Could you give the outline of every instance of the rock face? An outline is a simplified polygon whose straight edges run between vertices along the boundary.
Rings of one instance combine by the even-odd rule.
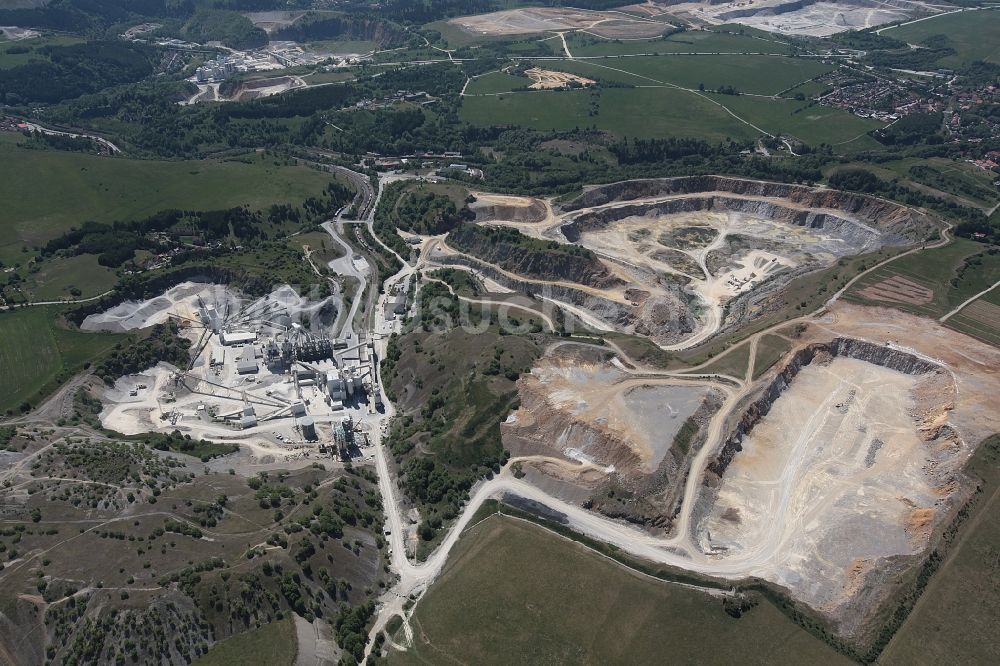
[[[799,349],[776,374],[772,381],[761,389],[756,397],[746,408],[717,455],[708,465],[708,470],[721,478],[736,454],[742,450],[741,441],[769,411],[772,406],[802,368],[817,360],[821,361],[836,356],[842,356],[865,361],[872,364],[893,369],[903,373],[913,375],[943,372],[940,366],[912,354],[890,347],[852,338],[837,338],[829,343],[818,343]]]
[[[868,252],[885,245],[905,245],[913,241],[902,233],[905,225],[894,225],[884,230],[874,227],[867,223],[828,212],[797,208],[769,200],[713,195],[689,197],[650,204],[635,204],[583,214],[570,223],[562,226],[561,231],[568,240],[575,242],[579,239],[581,232],[598,230],[617,220],[633,216],[662,216],[692,212],[730,212],[743,213],[759,218],[773,220],[800,227],[819,229],[848,241],[854,253]]]
[[[633,305],[624,304],[589,292],[564,285],[514,278],[498,270],[494,266],[465,255],[441,255],[434,258],[437,263],[469,267],[505,287],[527,295],[550,298],[581,307],[611,327],[631,333],[636,333],[649,336],[659,343],[668,344],[679,340],[694,331],[697,325],[687,296],[681,286],[672,287],[670,291],[654,296],[632,292],[636,299]]]
[[[271,40],[283,40],[305,42],[332,39],[338,39],[348,41],[372,41],[382,48],[398,46],[405,42],[407,34],[394,24],[377,19],[343,16],[333,16],[326,18],[320,18],[321,15],[307,14],[305,18],[289,26],[275,30],[270,35]]]
[[[595,511],[658,530],[669,530],[680,505],[685,480],[693,460],[704,441],[709,422],[723,402],[719,391],[657,378],[635,378],[606,363],[602,354],[592,349],[576,350],[571,349],[554,351],[518,380],[519,409],[501,426],[502,444],[514,456],[541,456],[539,460],[524,463],[536,473],[533,479],[568,501],[584,502]]]
[[[673,178],[624,181],[590,189],[563,207],[566,212],[604,205],[613,202],[704,193],[712,193],[716,196],[691,199],[692,203],[668,202],[680,206],[696,206],[687,210],[703,210],[699,206],[718,205],[730,210],[753,212],[752,207],[768,203],[749,204],[746,198],[781,199],[793,205],[771,203],[771,213],[794,224],[810,225],[843,224],[835,219],[868,225],[897,244],[915,242],[923,239],[933,230],[930,222],[904,206],[873,197],[843,191],[789,184],[749,180],[710,175]],[[840,214],[801,211],[795,208],[836,211]],[[726,193],[737,197],[725,197]]]
[[[477,223],[501,220],[518,223],[536,223],[545,220],[547,213],[545,206],[541,201],[532,199],[530,204],[525,206],[496,203],[485,201],[477,201],[468,206],[474,214]]]
[[[501,267],[505,270],[524,277],[552,281],[568,281],[600,289],[613,287],[621,284],[621,280],[614,276],[596,255],[582,248],[568,249],[566,245],[528,238],[512,230],[485,229],[474,225],[463,225],[448,234],[447,243],[454,248]]]

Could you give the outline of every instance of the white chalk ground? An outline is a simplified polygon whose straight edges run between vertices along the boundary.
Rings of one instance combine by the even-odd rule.
[[[615,471],[616,455],[608,450],[605,440],[595,434],[604,433],[629,448],[638,461],[637,471],[645,475],[654,472],[667,454],[676,434],[702,403],[711,389],[661,378],[636,379],[610,365],[553,360],[536,365],[523,380],[522,397],[525,391],[542,398],[543,404],[519,408],[507,424],[540,429],[547,444],[571,459]],[[563,423],[557,431],[550,428],[556,422]],[[585,434],[579,429],[580,424],[592,432]]]
[[[142,301],[127,301],[104,312],[88,316],[81,325],[81,330],[124,332],[164,323],[172,317],[201,328],[200,304],[212,305],[227,325],[241,326],[252,322],[259,331],[272,313],[282,326],[305,317],[314,323],[324,309],[340,303],[334,295],[319,301],[310,300],[307,295],[301,296],[288,285],[279,286],[269,295],[253,300],[246,299],[224,286],[197,282],[184,282],[166,291],[163,295]]]
[[[921,378],[854,359],[837,357],[826,366],[816,362],[804,367],[745,441],[725,473],[713,508],[696,533],[703,551],[739,559],[755,552],[782,553],[762,576],[791,588],[797,597],[817,608],[831,609],[846,598],[857,576],[875,565],[879,558],[920,552],[927,544],[926,509],[932,513],[938,496],[925,471],[935,453],[918,435],[912,393]]]
[[[613,258],[652,274],[674,274],[690,279],[690,287],[700,302],[701,308],[699,336],[706,338],[721,326],[723,306],[731,299],[756,288],[782,271],[806,264],[826,265],[857,250],[844,240],[822,231],[761,218],[738,212],[699,211],[666,215],[633,216],[616,221],[599,230],[582,232],[579,243],[604,257]],[[709,255],[725,250],[725,241],[732,236],[759,239],[763,245],[778,249],[750,249],[728,257],[728,264],[713,272],[708,265]],[[693,247],[674,240],[671,234],[687,228],[708,228],[714,232],[714,237],[708,245]],[[664,249],[681,253],[688,259],[680,262],[663,255]],[[649,289],[649,279],[643,287]]]
[[[0,26],[0,34],[2,34],[3,38],[9,41],[17,41],[36,38],[41,36],[39,32],[31,29],[14,26]]]
[[[528,7],[450,19],[449,23],[460,27],[470,33],[480,35],[502,36],[564,30],[591,29],[605,30],[613,37],[653,37],[663,33],[667,25],[638,17],[632,17],[619,13],[605,12],[567,7]]]
[[[697,25],[739,24],[781,34],[824,37],[849,30],[858,30],[903,20],[924,13],[937,13],[950,6],[916,0],[894,0],[888,3],[877,0],[843,0],[811,2],[799,2],[795,0],[741,0],[736,2],[719,3],[705,2],[685,2],[661,6],[672,14],[687,18]]]
[[[712,337],[723,324],[723,309],[729,300],[761,287],[781,273],[806,266],[817,268],[833,264],[837,258],[872,251],[882,244],[882,232],[839,211],[815,208],[809,211],[835,216],[843,221],[831,229],[811,228],[765,217],[774,200],[750,198],[763,212],[757,213],[714,209],[662,214],[653,206],[645,213],[603,223],[598,229],[581,229],[575,242],[595,252],[622,284],[602,289],[574,283],[553,282],[633,308],[640,307],[629,291],[641,293],[649,304],[661,298],[674,299],[679,277],[697,303],[693,313],[697,323],[696,330],[683,340],[671,339],[669,326],[654,324],[664,335],[652,339],[666,351],[690,347]],[[634,200],[581,209],[567,216],[557,216],[546,203],[547,214],[541,222],[531,222],[496,219],[483,224],[511,227],[534,238],[567,242],[562,228],[594,211],[704,196],[704,193]],[[557,299],[559,306],[571,312],[595,330],[613,330],[617,327],[601,313]],[[532,200],[476,192],[477,202],[519,208],[532,204]],[[433,237],[424,242],[423,260],[436,264],[443,255],[458,253]],[[681,242],[674,234],[692,228],[710,231],[703,243]]]
[[[228,308],[238,309],[239,300],[236,295],[224,287],[202,283],[186,282],[172,288],[160,296],[143,301],[127,301],[104,312],[88,316],[80,326],[81,330],[124,332],[166,322],[172,315],[200,323],[198,311],[198,299],[201,298],[204,303],[214,305],[219,312],[226,312]]]

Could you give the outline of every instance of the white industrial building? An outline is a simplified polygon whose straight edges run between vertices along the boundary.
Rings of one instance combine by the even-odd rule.
[[[228,346],[246,344],[255,342],[257,338],[256,332],[252,331],[231,330],[233,331],[224,330],[219,335],[221,344]]]

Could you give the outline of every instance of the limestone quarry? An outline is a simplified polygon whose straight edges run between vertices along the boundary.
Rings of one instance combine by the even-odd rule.
[[[531,293],[573,309],[594,328],[646,336],[665,349],[689,347],[736,328],[757,315],[774,309],[788,283],[846,257],[870,253],[883,248],[912,246],[936,233],[936,227],[925,217],[902,206],[871,197],[819,188],[709,176],[622,182],[590,189],[558,209],[548,202],[478,193],[473,209],[478,224],[507,226],[536,239],[580,246],[594,253],[589,264],[604,264],[600,272],[588,267],[586,274],[601,278],[583,281],[566,261],[541,261],[547,268],[526,269],[523,263],[498,261],[494,247],[477,250],[449,241],[458,231],[431,246],[426,258],[432,264],[466,266],[510,289]]]
[[[857,636],[888,600],[893,582],[916,565],[968,496],[971,487],[961,470],[978,443],[1000,427],[988,400],[1000,390],[1000,351],[944,327],[894,310],[845,304],[834,299],[823,311],[742,340],[751,357],[744,373],[718,374],[698,367],[675,371],[644,367],[614,347],[559,341],[518,382],[519,406],[501,426],[502,440],[532,490],[517,493],[565,514],[574,529],[626,547],[652,560],[725,578],[761,577],[829,618],[843,636]],[[847,258],[889,248],[899,252],[938,237],[940,227],[921,213],[881,199],[820,188],[709,176],[623,182],[589,189],[568,203],[476,193],[475,224],[517,229],[531,253],[568,243],[585,249],[579,267],[561,273],[560,262],[531,261],[439,236],[424,244],[421,259],[426,265],[463,267],[476,273],[488,291],[516,291],[553,303],[596,329],[645,336],[667,350],[691,348],[741,327],[770,308],[792,282]],[[788,349],[773,366],[754,369],[754,359],[764,334],[783,341]]]
[[[1000,427],[1000,420],[987,404],[1000,388],[1000,351],[939,325],[897,311],[838,303],[812,323],[778,364],[759,378],[737,386],[697,374],[631,370],[602,354],[567,343],[552,350],[518,385],[522,404],[502,427],[504,445],[521,458],[526,480],[547,494],[642,528],[650,537],[630,537],[651,548],[646,558],[728,578],[755,576],[785,588],[793,597],[829,617],[842,635],[856,636],[887,601],[894,581],[916,565],[973,489],[961,470],[978,443]],[[579,516],[573,524],[589,534],[593,527]]]
[[[787,557],[773,563],[764,576],[792,590],[796,597],[848,624],[864,618],[854,594],[864,588],[867,576],[884,576],[927,547],[938,512],[946,512],[968,449],[953,429],[944,425],[957,392],[953,377],[943,366],[910,352],[849,338],[835,338],[832,342],[803,347],[756,393],[710,465],[698,502],[692,536],[701,551],[723,559],[761,550],[785,550]]]
[[[570,500],[589,501],[601,512],[658,528],[670,527],[696,447],[711,417],[723,403],[723,390],[695,381],[665,377],[635,375],[605,360],[601,355],[572,346],[554,350],[517,383],[522,406],[501,426],[504,446],[516,456],[541,457],[526,464],[529,478],[555,495]],[[603,495],[610,486],[622,489],[640,499],[634,503],[613,502]]]
[[[707,26],[734,23],[782,34],[824,37],[848,30],[858,30],[908,19],[918,15],[931,14],[951,9],[951,5],[912,0],[757,0],[726,2],[706,1],[680,2],[666,0],[627,6],[628,10],[636,11],[648,16],[677,17],[696,26]]]

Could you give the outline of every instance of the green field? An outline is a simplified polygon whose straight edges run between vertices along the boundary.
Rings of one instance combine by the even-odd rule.
[[[16,409],[25,401],[35,402],[37,396],[52,390],[71,375],[122,340],[125,336],[105,333],[86,333],[62,327],[56,323],[60,306],[39,306],[0,312],[0,336],[5,341],[0,347],[0,374],[4,379],[0,384],[0,413]]]
[[[466,90],[466,94],[471,95],[478,95],[507,92],[516,88],[521,88],[529,85],[533,82],[526,77],[518,76],[514,76],[500,71],[496,71],[479,76],[471,80]]]
[[[833,88],[828,84],[810,80],[799,84],[785,91],[783,96],[788,97],[792,97],[799,93],[808,98],[822,93]]]
[[[575,56],[598,56],[661,53],[764,53],[787,54],[791,49],[787,45],[774,42],[768,42],[748,36],[728,34],[704,30],[689,30],[669,37],[644,40],[613,40],[603,39],[587,34],[575,33],[566,37],[571,53]]]
[[[957,240],[941,248],[936,248],[910,254],[873,271],[857,282],[844,296],[850,300],[870,304],[888,305],[924,316],[940,317],[975,294],[985,289],[1000,279],[1000,254],[984,254],[975,265],[970,265],[963,269],[966,259],[986,250],[986,246],[964,239]],[[930,302],[922,304],[870,300],[860,293],[864,289],[897,275],[933,291]]]
[[[246,158],[251,162],[211,160],[189,162],[100,157],[88,154],[26,149],[16,146],[23,138],[19,135],[0,135],[0,201],[5,202],[1,225],[0,260],[9,265],[24,260],[21,248],[41,245],[72,227],[89,220],[109,222],[139,218],[169,208],[210,210],[245,205],[255,210],[276,203],[297,203],[320,192],[330,180],[330,176],[306,167],[275,166],[273,161],[261,155]]]
[[[791,347],[789,341],[779,335],[769,334],[761,337],[758,344],[754,367],[753,379],[757,379],[773,366]]]
[[[603,58],[568,61],[546,61],[539,64],[545,68],[568,71],[586,76],[595,76],[628,84],[645,85],[652,83],[667,83],[694,90],[703,85],[705,89],[715,89],[725,86],[731,86],[744,93],[771,95],[835,69],[813,59],[776,56],[711,55],[673,55],[668,56],[639,56],[624,58]]]
[[[967,11],[933,18],[908,25],[890,29],[882,33],[884,36],[917,44],[929,37],[942,34],[947,36],[951,47],[957,51],[956,55],[941,59],[940,64],[946,67],[955,67],[972,61],[979,60],[1000,64],[1000,11],[993,9]]]
[[[465,121],[475,125],[515,125],[543,130],[594,127],[623,136],[646,138],[655,137],[696,137],[718,142],[727,138],[754,138],[758,133],[726,113],[724,109],[689,92],[668,88],[645,88],[633,89],[615,88],[600,91],[597,115],[590,115],[593,92],[584,90],[525,92],[499,96],[468,98],[464,100],[460,116]]]
[[[425,24],[421,29],[422,32],[435,31],[439,33],[443,44],[439,43],[435,45],[445,48],[455,49],[491,41],[502,41],[522,38],[535,35],[513,35],[501,36],[479,35],[468,32],[456,25],[449,23],[446,19]]]
[[[417,605],[413,620],[414,646],[405,652],[391,652],[389,664],[572,664],[755,663],[837,664],[850,662],[763,601],[738,620],[727,615],[720,600],[701,592],[636,574],[580,545],[516,519],[494,516],[470,529],[458,543],[441,577]]]
[[[982,480],[959,530],[948,538],[950,549],[905,622],[881,655],[878,663],[890,666],[996,663],[1000,650],[1000,604],[997,597],[1000,572],[1000,438],[995,435],[980,445],[965,471]]]
[[[880,145],[865,133],[883,124],[862,119],[840,110],[792,100],[696,93],[665,87],[644,88],[610,88],[599,91],[576,90],[519,92],[496,96],[465,98],[460,118],[474,125],[515,125],[542,130],[594,127],[623,136],[643,138],[672,136],[702,138],[709,141],[719,141],[727,138],[750,139],[760,135],[756,130],[728,113],[727,108],[748,122],[774,134],[784,134],[798,139],[809,145],[833,144],[844,150],[873,148]],[[577,68],[574,64],[564,69],[587,75],[586,65]],[[563,70],[563,62],[556,67]]]
[[[746,375],[750,346],[748,342],[707,365],[698,371],[699,374],[710,374],[715,373],[724,374],[739,379],[743,379]]]
[[[879,148],[880,144],[866,133],[872,130],[883,127],[885,123],[861,118],[842,110],[789,99],[773,99],[745,96],[713,95],[715,99],[749,122],[772,134],[791,136],[813,147],[825,142],[838,151],[853,151]]]
[[[839,169],[862,168],[874,173],[884,180],[890,181],[896,179],[914,188],[970,207],[991,208],[1000,200],[1000,193],[992,183],[994,176],[965,161],[940,157],[908,158],[877,163],[859,162],[834,165],[824,170],[827,177]],[[919,167],[915,172],[912,167]]]
[[[991,303],[985,298],[975,301],[965,308],[948,319],[946,325],[949,327],[967,334],[994,345],[1000,347],[1000,321],[995,316],[991,321],[972,311],[978,309],[984,303]]]
[[[337,83],[355,78],[352,73],[344,71],[333,71],[331,72],[317,72],[303,76],[303,80],[310,86],[329,83]]]
[[[47,57],[38,51],[44,46],[67,46],[85,41],[82,38],[66,35],[64,36],[45,36],[33,39],[0,42],[0,69],[8,69],[35,61],[48,61]],[[25,47],[31,50],[26,53],[8,53],[9,49],[18,50]]]
[[[202,657],[193,662],[193,666],[289,666],[295,662],[297,651],[297,640],[293,619],[283,619],[263,626],[258,629],[229,637],[215,645]]]
[[[101,294],[109,290],[116,284],[118,279],[113,269],[98,264],[96,254],[82,254],[76,256],[55,258],[41,263],[38,272],[28,274],[20,287],[29,302],[87,298]],[[80,291],[79,297],[70,292],[73,287]]]

